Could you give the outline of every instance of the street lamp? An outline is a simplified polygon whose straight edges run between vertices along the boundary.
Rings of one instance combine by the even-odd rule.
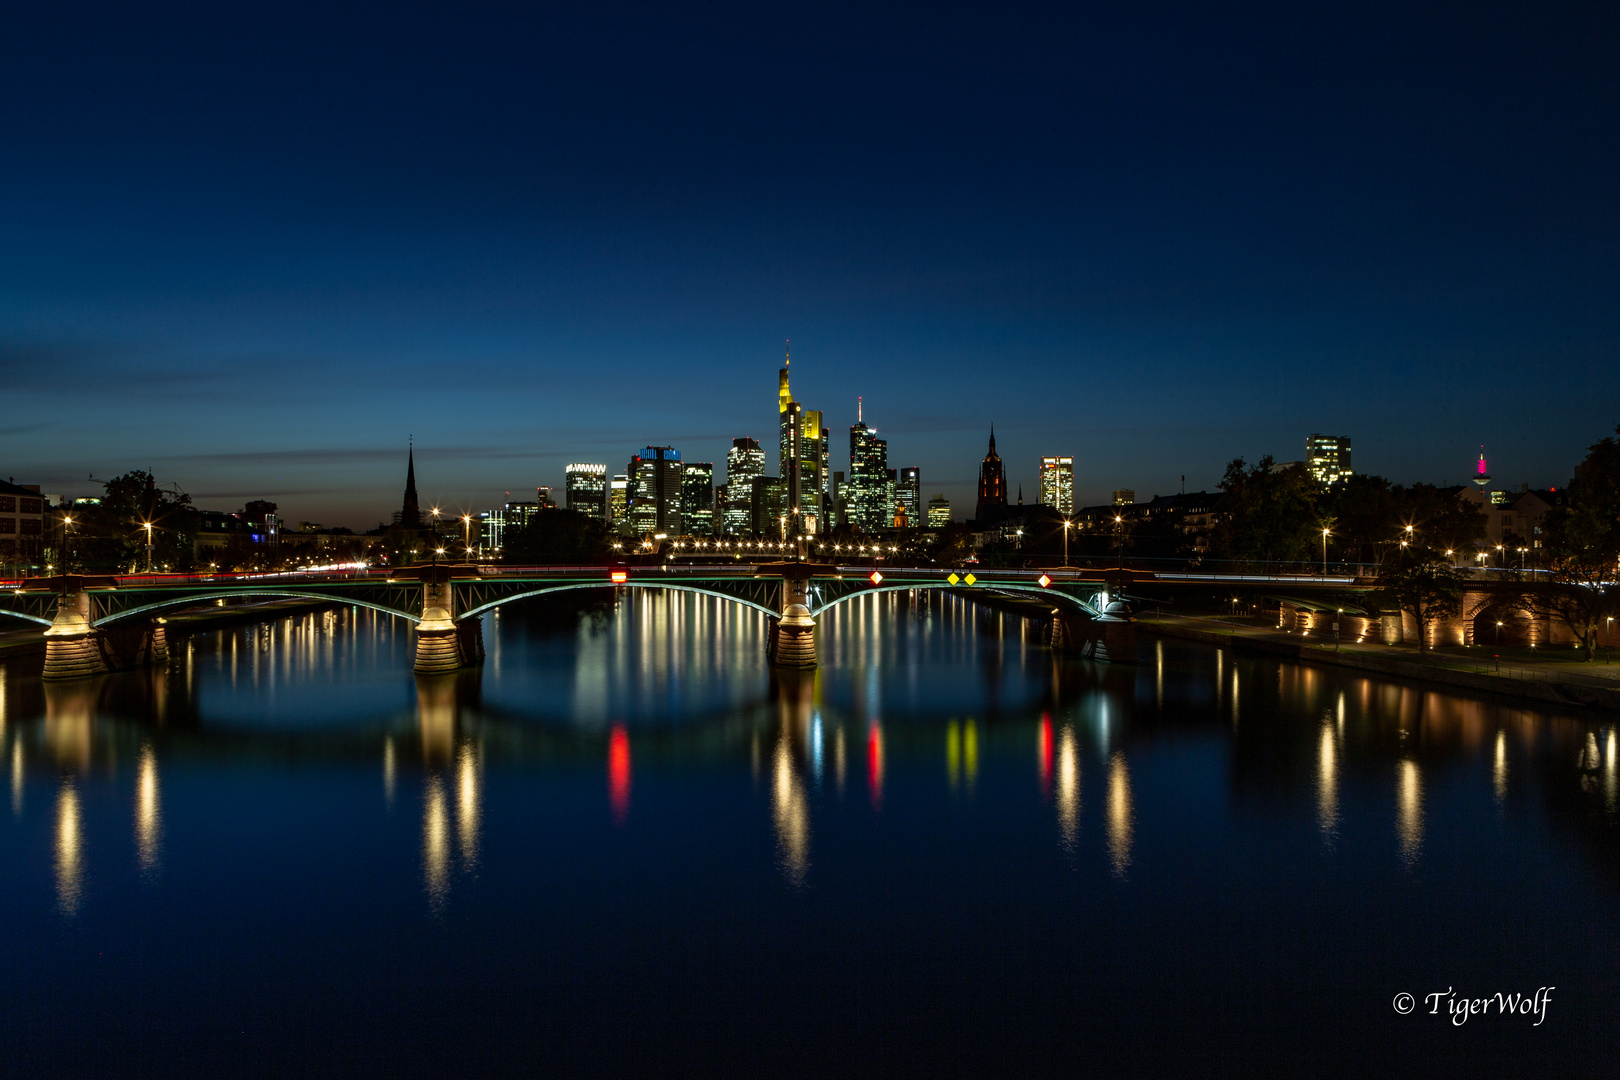
[[[469,560],[471,559],[472,553],[470,542],[470,523],[471,519],[470,515],[463,515],[464,527],[464,545],[466,549]]]
[[[1065,518],[1062,523],[1064,531],[1063,535],[1064,547],[1064,566],[1068,567],[1068,550],[1069,532],[1073,524],[1071,518]]]
[[[1323,563],[1322,571],[1324,578],[1327,573],[1327,549],[1328,539],[1330,535],[1330,529],[1325,527],[1322,529]]]
[[[148,522],[144,522],[142,526],[146,532],[146,543],[145,541],[147,560],[147,565],[146,569],[148,574],[152,573],[153,550],[152,523]]]

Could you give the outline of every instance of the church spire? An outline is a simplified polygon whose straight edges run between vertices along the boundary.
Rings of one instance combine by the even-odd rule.
[[[401,525],[407,528],[420,528],[420,511],[414,473],[414,449],[413,440],[408,449],[408,463],[407,476],[400,521]]]

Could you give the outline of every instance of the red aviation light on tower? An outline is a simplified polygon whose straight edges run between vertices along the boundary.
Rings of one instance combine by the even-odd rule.
[[[883,576],[878,571],[874,570],[868,577],[872,585],[878,585],[882,582]]]

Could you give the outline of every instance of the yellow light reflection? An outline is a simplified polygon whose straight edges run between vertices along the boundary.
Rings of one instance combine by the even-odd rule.
[[[162,828],[159,784],[155,752],[151,745],[142,746],[137,767],[135,821],[138,864],[143,873],[154,874],[160,865]]]
[[[835,733],[834,748],[834,761],[835,781],[838,794],[842,796],[844,792],[847,768],[845,734],[843,726],[840,724]]]
[[[1408,759],[1397,763],[1397,828],[1400,844],[1401,858],[1408,870],[1415,865],[1420,855],[1423,841],[1424,821],[1422,778],[1417,762]]]
[[[436,913],[442,909],[449,891],[450,834],[445,792],[442,780],[437,774],[427,777],[424,793],[423,818],[423,864],[425,885],[431,907]]]
[[[12,807],[14,815],[20,816],[23,803],[24,775],[24,757],[22,744],[20,740],[13,744],[11,759],[11,785]]]
[[[63,914],[73,916],[81,905],[83,884],[82,811],[74,782],[64,777],[59,788],[56,808],[54,862],[58,907]]]
[[[470,869],[477,866],[481,818],[481,779],[478,761],[471,743],[466,741],[458,748],[456,820],[458,840],[463,868]]]
[[[1075,733],[1072,726],[1065,724],[1059,734],[1056,773],[1056,806],[1062,846],[1072,852],[1077,844],[1080,809],[1080,774]]]
[[[954,792],[959,785],[961,768],[961,736],[960,727],[957,721],[953,720],[948,722],[946,729],[945,744],[947,778],[950,789]]]
[[[1318,757],[1318,822],[1323,842],[1331,847],[1338,833],[1339,820],[1338,770],[1337,750],[1335,728],[1332,723],[1324,723],[1321,728]]]
[[[780,863],[790,883],[796,886],[804,885],[809,865],[810,827],[807,794],[794,768],[790,741],[785,733],[778,739],[774,757],[773,782],[773,819],[779,850]]]
[[[386,806],[392,807],[395,795],[397,776],[396,749],[391,736],[385,738],[383,757],[383,780]]]
[[[1116,877],[1124,878],[1131,862],[1134,827],[1134,815],[1129,773],[1123,752],[1116,750],[1110,759],[1107,800],[1108,839],[1107,843],[1112,870]]]
[[[1508,769],[1506,751],[1505,731],[1499,730],[1495,743],[1495,748],[1493,766],[1493,784],[1495,799],[1499,807],[1505,802],[1507,791]]]
[[[1613,813],[1617,806],[1617,797],[1620,793],[1620,776],[1617,776],[1617,744],[1615,728],[1611,728],[1608,735],[1604,776],[1605,798],[1607,809]]]

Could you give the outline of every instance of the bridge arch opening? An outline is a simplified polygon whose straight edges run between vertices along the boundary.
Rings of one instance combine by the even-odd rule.
[[[719,590],[670,582],[630,580],[626,582],[590,581],[547,586],[493,599],[468,608],[456,616],[457,621],[466,620],[511,603],[556,593],[586,589],[629,589],[688,593],[712,597],[750,609],[773,618],[779,614],[775,609],[753,600],[729,594]]]
[[[288,589],[267,588],[246,590],[239,588],[170,598],[110,613],[92,622],[93,627],[100,628],[126,619],[147,616],[166,611],[173,611],[222,599],[249,597],[280,599],[303,599],[338,605],[363,607],[415,623],[420,623],[420,616],[373,602],[351,597]]]

